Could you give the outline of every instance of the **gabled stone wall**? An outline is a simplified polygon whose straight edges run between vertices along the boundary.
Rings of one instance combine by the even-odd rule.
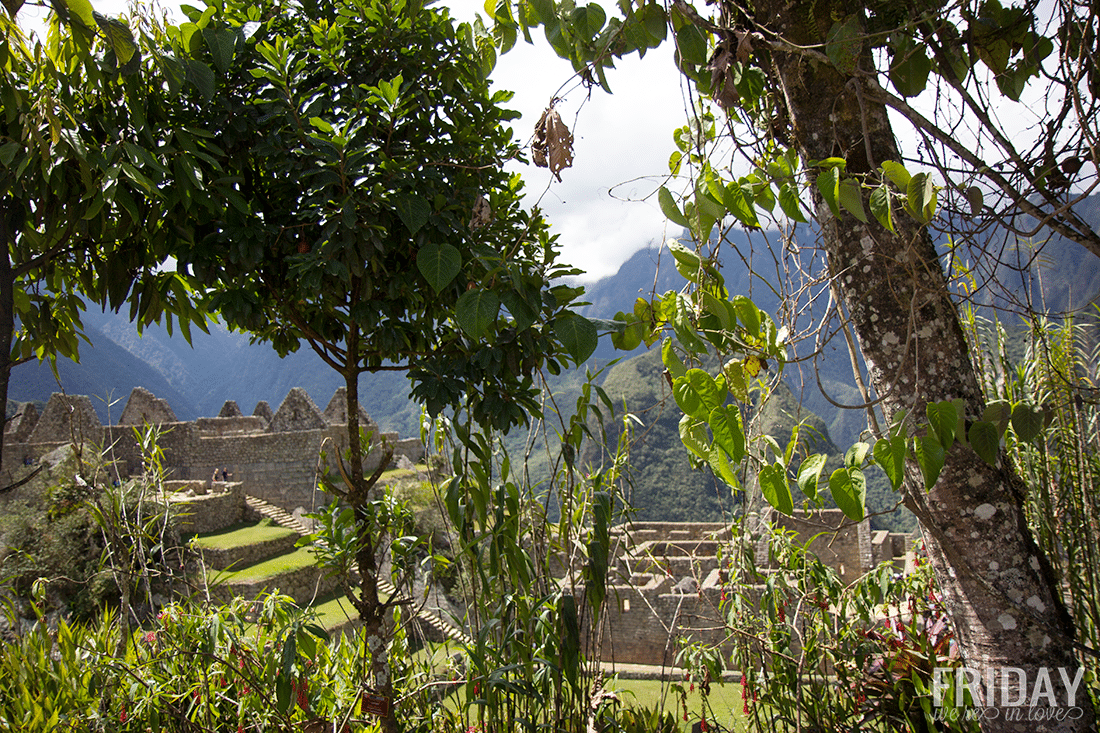
[[[54,394],[40,417],[31,405],[6,430],[3,471],[6,480],[16,480],[32,469],[37,458],[77,437],[88,445],[109,446],[118,479],[142,473],[142,457],[132,426],[148,422],[158,425],[165,464],[170,479],[210,482],[215,472],[228,471],[231,480],[240,484],[244,492],[291,511],[299,507],[311,509],[329,502],[332,497],[315,492],[320,453],[323,445],[330,456],[347,447],[347,423],[335,420],[345,416],[343,388],[337,392],[323,415],[303,389],[293,388],[275,413],[266,403],[258,404],[252,416],[244,416],[234,401],[226,402],[219,417],[200,418],[194,422],[176,422],[171,407],[142,388],[134,389],[117,426],[102,426],[88,397]],[[393,440],[395,459],[403,455],[414,462],[424,460],[424,449],[418,440]],[[361,423],[381,441],[377,426],[360,407]],[[367,471],[375,469],[380,452],[375,450],[366,462]]]

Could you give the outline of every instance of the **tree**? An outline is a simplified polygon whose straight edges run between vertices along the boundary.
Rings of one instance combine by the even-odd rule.
[[[729,217],[753,228],[778,203],[785,216],[804,222],[802,185],[808,183],[812,212],[842,312],[859,342],[877,403],[888,426],[898,420],[919,432],[908,443],[903,499],[918,516],[966,661],[984,671],[1020,667],[1033,682],[1041,672],[1077,668],[1075,631],[1050,565],[1030,534],[1022,505],[1023,485],[1006,460],[984,460],[968,444],[954,441],[955,427],[933,440],[940,404],[956,400],[964,427],[987,420],[985,400],[958,321],[955,303],[931,234],[937,208],[948,210],[947,225],[968,228],[971,237],[991,228],[1031,236],[1045,226],[1100,255],[1100,237],[1075,214],[1073,206],[1097,184],[1096,97],[1100,89],[1093,5],[1064,1],[1042,12],[1034,4],[1006,9],[996,1],[924,4],[805,2],[718,3],[713,12],[686,2],[622,4],[623,17],[608,19],[602,7],[545,1],[494,6],[495,33],[505,48],[533,26],[544,25],[549,43],[591,82],[603,83],[615,57],[658,46],[672,30],[678,66],[694,81],[702,99],[725,110],[732,137],[740,124],[753,130],[745,157],[751,174],[726,178],[708,156],[705,114],[678,135],[682,153],[672,159],[673,174],[690,165],[693,185],[682,208],[665,189],[660,204],[672,220],[691,229],[698,242],[706,242],[716,221]],[[999,128],[993,99],[1021,100],[1034,77],[1053,85],[1026,141]],[[934,173],[908,173],[895,137],[895,122],[909,125]],[[931,120],[905,100],[934,84],[939,116]],[[1062,723],[1060,730],[1091,730],[1095,724],[1091,701],[1077,695],[1082,717]],[[1032,730],[1044,724],[1001,717],[989,730]],[[984,690],[978,704],[1005,710],[1000,696]]]
[[[175,272],[161,270],[183,213],[171,168],[175,150],[172,131],[164,129],[159,103],[166,93],[159,77],[158,56],[143,52],[124,24],[92,13],[90,4],[75,1],[66,22],[53,15],[46,43],[30,43],[10,16],[0,13],[0,98],[3,102],[0,138],[0,234],[6,249],[0,260],[0,404],[6,404],[11,367],[34,358],[55,360],[58,355],[77,360],[84,298],[117,310],[128,302],[140,328],[166,315],[170,329],[175,314],[186,337],[191,321],[205,322],[191,306],[188,280]]]
[[[206,80],[187,97],[181,116],[203,115],[209,149],[220,165],[220,183],[203,192],[218,203],[193,219],[194,243],[177,251],[180,262],[208,287],[207,308],[286,354],[306,344],[345,379],[348,417],[347,464],[340,486],[331,486],[354,511],[359,585],[353,597],[371,654],[370,686],[387,698],[393,688],[386,659],[385,617],[395,599],[383,600],[377,592],[382,550],[371,489],[389,458],[368,477],[362,464],[367,443],[359,422],[358,379],[363,372],[405,369],[413,382],[412,393],[435,415],[447,408],[465,411],[479,425],[507,430],[538,409],[533,374],[544,365],[556,373],[568,359],[582,363],[596,346],[596,327],[567,308],[581,291],[553,281],[571,272],[556,265],[552,241],[541,218],[519,208],[520,180],[500,168],[516,151],[504,123],[514,115],[500,107],[511,95],[489,92],[483,59],[468,28],[455,30],[447,14],[416,1],[340,0],[297,5],[233,2],[212,4],[203,12],[189,9],[190,22],[166,29],[165,38],[192,77]],[[393,705],[382,719],[385,730],[397,730]]]

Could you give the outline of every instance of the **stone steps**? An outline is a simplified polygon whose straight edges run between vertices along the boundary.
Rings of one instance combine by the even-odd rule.
[[[297,519],[282,509],[256,497],[246,495],[245,500],[248,507],[262,516],[270,519],[281,526],[291,529],[304,536],[312,533]],[[434,629],[445,637],[462,644],[473,646],[473,639],[440,615],[424,609],[417,612],[417,619]],[[399,592],[390,582],[380,579],[378,585],[380,592],[391,597],[396,596]]]
[[[262,516],[270,519],[279,525],[292,530],[303,536],[310,534],[310,530],[296,518],[284,510],[261,499],[245,494],[245,502],[248,507]]]

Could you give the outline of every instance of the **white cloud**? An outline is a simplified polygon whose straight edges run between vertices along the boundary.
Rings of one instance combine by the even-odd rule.
[[[517,141],[526,146],[541,113],[557,95],[557,109],[574,134],[574,165],[561,173],[561,183],[548,171],[531,165],[516,167],[525,178],[529,203],[541,206],[558,238],[563,260],[586,271],[588,281],[612,274],[637,250],[666,238],[666,222],[653,195],[668,173],[668,159],[675,148],[671,132],[686,122],[679,74],[673,64],[671,43],[649,52],[643,60],[635,56],[621,61],[607,76],[613,95],[599,88],[587,89],[574,77],[571,64],[555,55],[540,33],[533,33],[534,46],[520,40],[512,51],[499,57],[492,79],[498,88],[516,92],[509,106],[523,115],[512,124]],[[472,21],[475,13],[485,14],[480,0],[451,0],[452,16],[461,21]]]

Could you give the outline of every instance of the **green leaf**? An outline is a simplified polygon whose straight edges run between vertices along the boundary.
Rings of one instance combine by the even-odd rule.
[[[840,167],[830,167],[823,172],[817,177],[816,184],[819,191],[835,217],[840,217],[839,198],[839,193]]]
[[[716,443],[712,447],[707,457],[708,463],[715,475],[719,477],[729,486],[735,490],[740,488],[740,484],[730,464],[725,451]]]
[[[894,227],[892,219],[892,197],[886,185],[882,184],[874,189],[870,196],[870,204],[871,212],[883,227],[892,232],[894,231]]]
[[[926,412],[929,422],[930,430],[936,437],[940,445],[947,449],[953,444],[959,416],[956,406],[950,400],[936,403],[927,403]]]
[[[745,438],[742,427],[740,412],[736,407],[721,406],[713,409],[709,415],[708,422],[716,444],[722,447],[735,463],[740,463],[745,455]]]
[[[16,154],[22,151],[22,146],[20,143],[12,141],[0,146],[0,164],[6,166],[10,166]]]
[[[426,200],[414,194],[408,193],[397,194],[393,199],[394,207],[399,217],[413,236],[427,222],[431,212],[431,206]]]
[[[992,423],[997,426],[999,434],[1003,434],[1007,429],[1010,422],[1012,412],[1012,408],[1009,402],[1002,400],[996,400],[988,404],[983,411],[981,419]]]
[[[699,275],[699,271],[702,266],[702,260],[698,253],[690,249],[675,241],[671,241],[668,246],[670,251],[674,258],[676,268],[685,279],[694,282],[698,282]]]
[[[1011,424],[1018,438],[1025,442],[1031,442],[1041,433],[1044,425],[1044,417],[1042,413],[1031,409],[1028,405],[1021,403],[1013,408],[1011,416]]]
[[[851,521],[862,521],[865,515],[866,491],[866,480],[862,470],[855,468],[844,468],[835,470],[830,478],[829,486],[834,502]]]
[[[816,500],[818,496],[818,483],[828,457],[823,454],[813,454],[805,459],[800,466],[797,478],[797,484],[803,493],[812,500]]]
[[[97,13],[92,14],[99,28],[108,40],[124,73],[133,73],[137,68],[136,64],[138,60],[134,58],[138,51],[137,45],[127,25],[119,20],[101,15]],[[135,64],[129,64],[133,60]]]
[[[740,361],[732,359],[726,363],[723,369],[723,373],[726,379],[728,389],[735,399],[743,404],[747,404],[749,401],[748,386],[744,374],[744,366]]]
[[[598,334],[596,326],[588,319],[580,315],[568,312],[557,319],[554,329],[556,335],[575,363],[579,365],[585,362],[595,350],[598,344]]]
[[[684,376],[674,379],[673,388],[673,395],[678,404],[685,413],[704,421],[713,409],[722,405],[725,396],[713,378],[702,369],[690,369]]]
[[[779,191],[778,199],[782,210],[787,217],[797,222],[807,223],[807,219],[802,212],[797,186],[789,182],[781,185]]]
[[[184,63],[186,68],[186,80],[208,101],[212,99],[214,95],[216,86],[216,82],[214,74],[210,67],[203,63],[192,59],[186,59]]]
[[[689,221],[680,210],[670,191],[663,185],[658,192],[658,200],[663,214],[672,222],[686,228],[690,228]]]
[[[666,337],[662,344],[662,361],[672,377],[677,378],[685,376],[687,372],[685,365],[676,352],[671,338]]]
[[[845,179],[839,183],[839,202],[841,206],[847,210],[860,221],[866,223],[868,220],[862,200],[861,189],[858,183],[851,179]]]
[[[754,337],[759,335],[761,326],[761,315],[760,310],[751,299],[742,295],[738,295],[733,300],[738,318],[748,333]]]
[[[846,453],[844,459],[846,466],[853,468],[861,467],[872,447],[867,442],[857,442],[850,447]]]
[[[986,462],[991,465],[996,465],[1000,441],[1000,434],[997,428],[992,422],[982,421],[976,421],[971,425],[967,436],[971,448]]]
[[[706,348],[702,341],[696,336],[693,307],[691,301],[681,293],[675,292],[674,296],[671,323],[677,338],[684,347],[689,351],[697,353],[703,352]]]
[[[884,161],[881,166],[884,173],[896,186],[903,191],[907,192],[911,176],[903,164],[895,161]]]
[[[500,304],[499,298],[495,293],[479,288],[475,288],[465,291],[455,305],[455,317],[461,329],[472,339],[480,339],[496,319]]]
[[[971,215],[976,216],[982,212],[984,204],[984,196],[982,190],[977,186],[969,186],[966,191],[966,197],[971,209]]]
[[[237,38],[237,31],[226,28],[220,28],[212,26],[208,26],[202,30],[204,41],[210,50],[216,67],[223,74],[229,71],[233,60]]]
[[[702,460],[708,460],[710,451],[705,428],[702,422],[693,418],[689,414],[684,414],[679,421],[679,434],[683,443],[688,450]]]
[[[95,29],[97,26],[93,7],[89,0],[63,0],[64,5],[71,15],[80,21],[80,23],[89,29]]]
[[[907,189],[907,198],[910,214],[920,222],[929,222],[934,216],[936,207],[936,190],[933,181],[927,174],[922,172],[911,177]]]
[[[591,42],[603,27],[606,17],[605,11],[598,4],[592,3],[586,6],[575,8],[571,15],[574,28],[586,40]]]
[[[751,187],[743,187],[739,182],[733,182],[721,188],[722,201],[727,210],[736,218],[747,226],[754,227],[760,226],[753,204],[753,199]]]
[[[664,8],[660,3],[654,2],[649,2],[642,10],[640,14],[642,22],[645,28],[646,32],[652,40],[654,45],[658,44],[664,41],[667,36],[668,24],[667,15]]]
[[[842,22],[834,23],[828,33],[826,40],[826,54],[835,67],[845,76],[852,75],[856,70],[859,56],[861,52],[863,33],[858,14],[851,14]]]
[[[907,43],[893,53],[890,74],[890,79],[897,91],[904,97],[911,97],[919,95],[926,88],[928,77],[932,69],[932,63],[921,46]]]
[[[888,478],[894,491],[898,491],[904,479],[904,473],[907,450],[905,438],[899,436],[877,440],[874,445],[873,451],[876,464],[880,466]]]
[[[944,465],[946,456],[944,448],[932,434],[914,439],[914,453],[924,479],[926,489],[932,489]]]
[[[760,469],[758,479],[762,493],[767,502],[778,511],[789,516],[793,511],[793,499],[788,482],[785,468],[779,464],[770,464]]]
[[[429,243],[420,249],[417,255],[417,267],[427,282],[438,295],[460,273],[462,262],[461,255],[456,247],[445,243],[441,245]]]
[[[708,60],[707,41],[702,31],[695,24],[687,23],[676,32],[676,46],[682,59],[689,64],[698,65],[706,64]]]

